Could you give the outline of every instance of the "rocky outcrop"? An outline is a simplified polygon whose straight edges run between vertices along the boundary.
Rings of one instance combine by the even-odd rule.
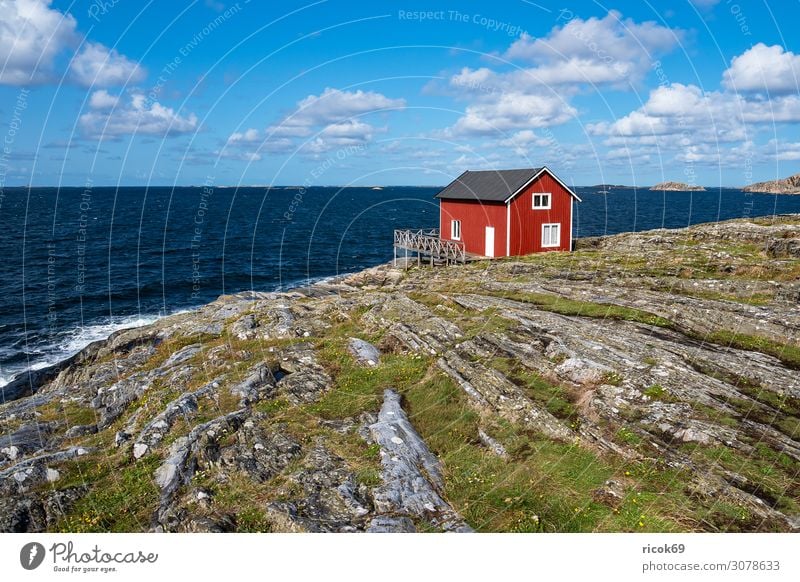
[[[800,173],[787,178],[750,184],[742,188],[743,191],[748,192],[779,194],[800,194]]]
[[[568,440],[573,437],[573,433],[548,412],[535,404],[523,394],[522,390],[497,371],[464,359],[456,353],[450,353],[436,362],[442,370],[457,382],[481,409],[489,409],[511,420],[528,426],[535,430],[540,431],[552,438]]]
[[[446,531],[466,532],[473,531],[440,495],[444,488],[442,471],[438,461],[410,423],[400,404],[400,396],[391,389],[384,392],[384,402],[376,422],[369,427],[371,437],[380,446],[383,469],[382,477],[383,483],[374,493],[375,510],[381,515],[373,519],[370,530],[384,532],[393,530],[408,531],[408,521],[387,521],[387,517],[401,515],[423,518]]]
[[[32,532],[102,530],[192,532],[263,531],[342,532],[493,531],[796,531],[800,522],[797,467],[800,462],[800,257],[800,217],[790,215],[625,234],[579,241],[578,251],[438,268],[395,269],[387,265],[289,292],[231,294],[195,311],[171,316],[146,327],[121,331],[50,370],[15,383],[0,406],[0,530]]]
[[[377,366],[380,362],[380,353],[378,349],[370,343],[358,338],[350,338],[348,347],[351,353],[360,364],[367,366]]]
[[[322,442],[318,442],[307,456],[300,470],[288,477],[299,492],[289,500],[272,502],[268,507],[270,517],[282,530],[305,532],[352,532],[364,530],[371,510],[369,494],[365,486],[359,484],[355,475],[347,466],[344,460],[330,451]]]
[[[690,185],[685,183],[669,181],[662,182],[655,185],[650,188],[651,191],[705,191],[704,187],[696,185]]]

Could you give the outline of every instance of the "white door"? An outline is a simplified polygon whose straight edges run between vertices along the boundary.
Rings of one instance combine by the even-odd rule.
[[[485,251],[484,255],[488,257],[494,257],[495,239],[495,227],[487,226],[485,230]]]

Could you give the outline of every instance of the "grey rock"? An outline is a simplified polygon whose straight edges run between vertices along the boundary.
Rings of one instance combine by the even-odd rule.
[[[298,443],[284,432],[285,428],[280,426],[267,430],[258,423],[265,418],[257,416],[246,421],[237,433],[237,444],[221,449],[219,453],[219,462],[224,466],[233,467],[249,476],[256,482],[263,483],[270,479],[284,469],[294,460],[300,457],[302,449]]]
[[[255,315],[251,314],[248,314],[237,320],[231,327],[231,333],[240,340],[252,339],[256,334],[256,329],[258,325]]]
[[[255,366],[244,380],[230,388],[231,393],[240,398],[240,407],[248,406],[260,401],[260,400],[270,398],[274,395],[276,387],[276,381],[272,371],[267,364],[262,363]]]
[[[768,256],[773,257],[800,257],[800,238],[770,238],[765,245],[765,250]]]
[[[389,337],[410,351],[430,355],[440,354],[449,346],[463,337],[460,329],[453,323],[432,313],[427,307],[401,294],[392,294],[387,301],[379,303],[364,315],[362,319],[369,329],[377,331],[386,330]]]
[[[384,402],[376,422],[369,427],[373,439],[381,448],[382,478],[383,484],[374,491],[375,508],[378,513],[394,515],[401,514],[425,519],[447,531],[467,532],[472,530],[441,496],[444,486],[441,468],[438,461],[410,423],[400,403],[400,395],[388,388],[384,393]]]
[[[300,470],[289,477],[301,491],[298,495],[287,501],[272,502],[266,507],[270,518],[278,531],[337,532],[363,531],[366,527],[366,521],[371,512],[371,500],[365,487],[358,485],[355,475],[349,470],[343,460],[329,451],[322,443],[318,442],[309,452]]]
[[[150,386],[151,375],[147,373],[136,373],[115,383],[108,387],[99,389],[91,404],[98,412],[100,419],[97,424],[98,430],[102,430],[109,426],[123,414],[132,403],[139,399]]]
[[[378,516],[372,519],[369,526],[366,531],[369,533],[415,533],[416,529],[412,520],[407,517]]]
[[[508,454],[504,446],[499,442],[488,434],[483,429],[479,429],[478,434],[481,442],[496,455],[502,458],[507,458]]]
[[[80,437],[97,433],[97,424],[91,424],[89,425],[78,425],[70,427],[65,433],[65,439],[75,439]]]
[[[136,459],[140,458],[150,450],[158,445],[178,418],[190,420],[198,409],[198,400],[215,392],[219,387],[220,378],[217,378],[194,391],[183,394],[168,404],[163,411],[154,417],[141,431],[134,442],[133,454]]]
[[[481,364],[464,359],[455,352],[448,352],[437,363],[440,368],[457,382],[480,408],[488,408],[512,420],[523,423],[553,438],[561,440],[572,440],[576,435],[550,413],[537,405],[524,395],[521,389],[496,370],[487,368]]]
[[[78,499],[85,495],[88,489],[86,485],[53,491],[49,491],[42,497],[26,495],[0,499],[0,533],[34,533],[52,530],[61,517],[65,515]]]
[[[297,343],[282,352],[281,368],[290,372],[279,380],[277,384],[279,393],[286,396],[288,400],[294,404],[312,403],[318,400],[330,387],[332,380],[325,370],[317,361],[312,345],[307,343]]]
[[[179,350],[170,356],[163,364],[162,368],[168,368],[176,366],[185,362],[193,357],[202,350],[202,344],[191,344]]]
[[[199,425],[192,429],[188,435],[177,439],[171,444],[168,454],[164,461],[154,472],[154,480],[161,490],[160,506],[156,516],[154,527],[160,526],[165,529],[169,524],[169,518],[174,514],[172,503],[179,488],[187,483],[194,473],[197,465],[196,455],[204,448],[209,446],[214,447],[216,441],[224,432],[237,430],[246,414],[246,410],[239,410]]]
[[[380,362],[380,353],[378,349],[367,341],[357,338],[350,338],[348,348],[351,353],[359,364],[367,366],[377,366]]]
[[[10,460],[14,460],[19,456],[28,454],[44,449],[52,440],[52,434],[58,426],[54,423],[35,422],[31,424],[27,424],[8,434],[0,435],[0,455],[5,454]]]
[[[7,495],[12,496],[16,494],[24,493],[48,481],[49,465],[80,457],[89,454],[89,450],[82,447],[72,447],[63,450],[39,455],[27,458],[5,469],[0,472],[0,495]]]

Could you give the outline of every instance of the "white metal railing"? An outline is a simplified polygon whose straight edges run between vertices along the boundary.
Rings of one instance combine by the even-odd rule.
[[[407,249],[436,258],[462,262],[466,262],[466,254],[463,241],[456,241],[441,239],[439,235],[439,229],[420,229],[414,230],[405,229],[394,231],[394,247]]]

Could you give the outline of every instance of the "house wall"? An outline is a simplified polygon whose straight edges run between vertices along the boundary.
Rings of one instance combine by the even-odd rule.
[[[485,254],[485,226],[495,226],[495,232],[494,257],[506,256],[506,205],[502,203],[482,203],[478,201],[460,200],[440,200],[440,237],[451,241],[451,220],[461,220],[461,239],[465,244],[465,251],[481,255]]]
[[[558,182],[545,172],[533,182],[521,193],[511,201],[510,218],[510,255],[523,255],[536,252],[556,250],[569,251],[571,246],[571,214],[573,198]],[[560,247],[550,247],[542,248],[541,244],[542,232],[542,226],[546,223],[560,223]],[[534,193],[544,193],[551,192],[551,210],[532,209],[532,198]]]

